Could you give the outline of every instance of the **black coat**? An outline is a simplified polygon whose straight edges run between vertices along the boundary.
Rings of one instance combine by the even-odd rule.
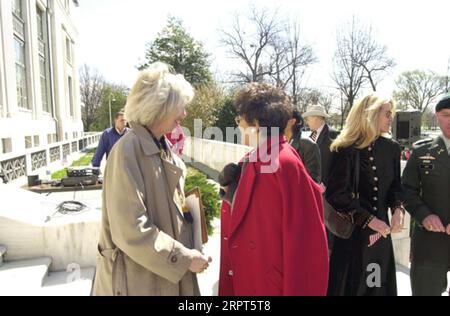
[[[384,296],[397,294],[395,262],[391,237],[379,239],[372,247],[368,247],[370,236],[377,233],[365,225],[372,214],[389,225],[388,208],[393,209],[401,204],[403,193],[400,176],[400,147],[396,142],[380,136],[371,147],[360,150],[360,164],[359,205],[352,195],[353,189],[353,176],[355,168],[356,148],[341,149],[338,153],[334,153],[331,165],[329,182],[326,192],[327,201],[336,209],[346,214],[356,210],[354,218],[357,225],[350,239],[346,240],[335,237],[330,262],[330,272],[329,295],[343,295]],[[379,264],[381,273],[381,287],[367,287],[367,279],[372,271],[367,269],[374,263]]]
[[[338,136],[339,132],[331,128],[326,124],[323,129],[316,142],[319,147],[321,156],[321,179],[325,186],[327,186],[328,182],[330,167],[332,156],[330,149],[330,147],[334,139]]]
[[[292,147],[296,150],[300,157],[308,173],[311,177],[316,183],[321,183],[321,158],[320,151],[318,145],[311,140],[307,139],[301,138],[301,133],[299,133],[293,137],[291,144]]]
[[[424,219],[430,215],[437,215],[441,220],[445,228],[450,224],[450,158],[448,154],[443,139],[439,138],[426,140],[416,143],[411,156],[404,171],[402,179],[405,190],[406,209],[412,216],[415,220],[416,224],[413,231],[411,248],[412,254],[412,264],[431,266],[446,267],[450,268],[450,238],[447,234],[430,232],[424,229],[421,225]]]

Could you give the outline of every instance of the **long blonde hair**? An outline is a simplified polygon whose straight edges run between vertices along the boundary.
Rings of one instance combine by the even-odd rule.
[[[352,108],[347,118],[346,123],[342,132],[332,144],[330,148],[334,153],[340,150],[354,145],[360,149],[367,147],[381,135],[381,132],[379,126],[379,114],[383,105],[390,104],[393,117],[395,114],[396,106],[394,100],[382,98],[372,94],[365,97],[357,102]]]

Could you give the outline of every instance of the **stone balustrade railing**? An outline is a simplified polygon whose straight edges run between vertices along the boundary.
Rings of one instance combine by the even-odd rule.
[[[43,169],[54,163],[65,159],[72,154],[80,152],[87,147],[94,143],[98,142],[101,136],[101,133],[84,133],[83,137],[75,139],[54,143],[43,146],[31,148],[22,151],[5,154],[0,155],[0,174],[9,182],[17,180],[28,175],[39,173]]]

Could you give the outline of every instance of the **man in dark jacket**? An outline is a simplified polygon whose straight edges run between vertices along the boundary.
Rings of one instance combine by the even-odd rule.
[[[412,154],[404,171],[402,180],[405,190],[406,209],[413,217],[416,225],[413,232],[411,248],[412,257],[411,268],[411,277],[412,295],[417,296],[441,296],[447,287],[447,274],[450,268],[450,142],[450,93],[436,105],[436,116],[443,134],[434,139],[427,139],[417,142],[414,146]]]
[[[320,150],[321,160],[321,179],[326,188],[328,181],[328,175],[331,162],[331,153],[330,148],[332,141],[338,136],[338,132],[328,126],[326,119],[331,117],[325,112],[324,107],[319,105],[311,105],[303,115],[303,117],[311,130],[310,139],[318,145]]]
[[[326,112],[323,106],[317,105],[311,105],[303,115],[304,118],[311,131],[310,139],[317,144],[320,150],[321,162],[321,177],[324,190],[325,191],[328,184],[329,173],[332,160],[332,154],[330,148],[333,140],[338,136],[338,132],[328,126],[326,119],[331,117]],[[330,257],[333,248],[334,240],[334,235],[327,229],[328,244]]]
[[[299,111],[295,109],[293,112],[293,116],[288,122],[288,124],[285,130],[285,135],[289,144],[296,150],[300,157],[308,173],[315,182],[319,184],[321,183],[321,161],[320,152],[319,148],[316,143],[311,140],[307,138],[302,138],[302,130],[304,126],[303,120]]]
[[[106,129],[103,133],[100,139],[98,147],[94,156],[92,160],[92,167],[100,167],[103,158],[105,154],[107,159],[111,150],[115,144],[128,130],[126,126],[127,122],[122,111],[115,114],[115,126],[111,128]]]

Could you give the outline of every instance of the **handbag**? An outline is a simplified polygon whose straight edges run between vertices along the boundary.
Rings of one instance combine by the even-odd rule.
[[[345,239],[349,239],[354,231],[355,225],[353,217],[354,211],[350,213],[343,213],[338,211],[331,206],[325,198],[323,198],[325,224],[327,228],[331,233],[340,238]],[[357,150],[355,162],[354,178],[353,185],[353,196],[357,202],[357,207],[359,204],[359,190],[360,168],[360,154],[359,150]]]

